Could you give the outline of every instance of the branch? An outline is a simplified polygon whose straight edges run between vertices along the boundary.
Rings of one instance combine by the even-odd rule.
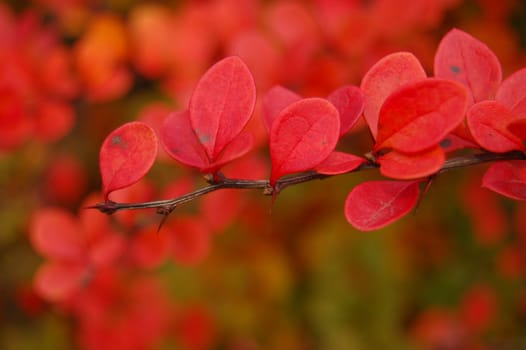
[[[103,202],[87,207],[89,209],[97,209],[102,212],[108,214],[112,214],[117,211],[124,210],[134,210],[151,208],[155,208],[159,214],[167,215],[172,212],[175,208],[186,203],[194,200],[208,193],[222,189],[258,189],[262,190],[264,195],[276,195],[287,187],[315,180],[320,180],[338,175],[326,175],[310,171],[279,179],[273,188],[268,180],[249,180],[225,178],[220,176],[216,179],[207,179],[210,185],[173,199],[134,203],[119,203],[111,201]],[[440,174],[455,169],[468,167],[489,162],[511,160],[526,160],[526,154],[518,151],[504,153],[493,153],[487,152],[457,157],[447,160],[444,165],[436,174]],[[367,161],[359,167],[345,174],[371,169],[379,168],[379,164],[372,160]]]

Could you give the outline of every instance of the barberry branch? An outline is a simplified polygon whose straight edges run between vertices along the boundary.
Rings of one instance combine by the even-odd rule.
[[[160,214],[166,215],[172,212],[175,208],[198,198],[211,192],[223,189],[229,189],[262,190],[264,195],[276,195],[284,189],[291,186],[315,180],[320,180],[338,175],[328,175],[322,174],[312,171],[302,173],[282,178],[272,187],[269,180],[250,180],[227,178],[223,176],[219,176],[207,178],[209,185],[186,194],[172,199],[132,203],[121,203],[110,201],[98,203],[86,208],[91,209],[97,209],[102,212],[107,214],[111,214],[121,210],[133,210],[153,208]],[[526,154],[518,151],[504,153],[495,153],[487,152],[455,157],[446,161],[441,169],[434,176],[455,169],[468,167],[490,162],[513,160],[526,160]],[[342,175],[370,169],[379,168],[379,164],[371,159],[359,167]]]

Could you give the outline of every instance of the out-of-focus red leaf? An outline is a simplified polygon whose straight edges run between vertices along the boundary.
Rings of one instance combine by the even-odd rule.
[[[419,193],[419,181],[413,181],[406,182],[400,181],[369,181],[357,185],[349,194],[345,203],[345,215],[349,223],[356,228],[362,231],[370,231],[382,228],[397,220],[411,211],[417,202]]]
[[[100,212],[93,210],[81,210],[78,214],[79,223],[82,228],[82,232],[87,241],[93,241],[97,239],[111,230],[110,225],[110,217],[107,215],[100,215]],[[82,208],[86,208],[93,205],[95,203],[101,202],[103,199],[100,193],[93,193],[87,196],[79,207]]]
[[[34,249],[39,253],[51,259],[61,259],[67,261],[82,261],[85,257],[85,242],[81,234],[80,229],[73,215],[61,209],[55,208],[39,209],[33,216],[30,225],[30,238]]]
[[[483,101],[473,105],[468,111],[467,118],[467,123],[472,134],[477,143],[485,149],[492,152],[501,153],[516,150],[524,150],[524,146],[521,139],[508,130],[508,124],[516,119],[515,115],[506,107],[496,101]]]
[[[377,161],[380,165],[380,171],[382,175],[392,178],[405,180],[422,178],[429,176],[438,172],[445,162],[445,153],[439,145],[432,148],[418,153],[413,153],[409,154],[405,153],[401,153],[394,150],[382,156],[378,157]]]
[[[276,118],[283,109],[293,103],[298,101],[302,99],[302,97],[294,92],[282,86],[278,85],[268,90],[263,99],[262,106],[262,115],[265,127],[266,127],[267,131],[270,131],[273,123]]]
[[[46,54],[39,57],[42,61],[42,67],[39,72],[39,78],[44,89],[48,90],[59,97],[68,98],[72,98],[77,95],[79,87],[72,68],[72,53],[64,47],[57,46],[50,49],[50,52],[46,52]]]
[[[249,68],[253,75],[256,83],[256,87],[262,91],[266,90],[279,80],[278,71],[281,67],[280,66],[281,52],[274,38],[268,32],[259,30],[259,28],[255,27],[236,34],[230,41],[229,49],[226,51],[230,54],[237,55],[242,58]]]
[[[463,31],[456,29],[451,29],[442,39],[435,54],[434,71],[436,77],[456,81],[466,86],[471,93],[470,103],[477,102],[494,98],[502,79],[502,70],[498,59],[492,51],[483,43]]]
[[[158,144],[157,138],[153,129],[144,123],[140,122],[131,122],[123,125],[109,134],[101,146],[99,157],[99,161],[102,178],[104,198],[108,201],[108,195],[113,191],[130,186],[140,180],[146,174],[153,164],[157,156]]]
[[[480,333],[486,331],[497,314],[497,297],[494,290],[492,290],[488,285],[475,285],[468,291],[461,302],[460,311],[460,318],[464,326],[474,333]]]
[[[209,161],[204,149],[197,138],[191,127],[188,111],[173,112],[167,117],[161,127],[160,132],[161,143],[166,151],[170,156],[183,164],[201,169],[205,168],[209,165]]]
[[[319,165],[314,168],[315,171],[322,174],[330,175],[334,175],[346,173],[351,171],[357,168],[361,165],[367,162],[367,160],[361,157],[356,156],[352,154],[342,152],[334,151],[323,161]]]
[[[138,70],[147,77],[154,78],[161,76],[168,69],[172,55],[173,46],[165,44],[173,39],[174,16],[167,6],[155,3],[142,3],[134,6],[129,18],[129,29],[134,51],[132,57]]]
[[[187,217],[179,217],[170,224],[170,232],[165,232],[171,236],[169,236],[171,249],[173,256],[177,263],[188,265],[194,265],[199,263],[206,258],[211,248],[210,234],[206,228],[199,219]]]
[[[526,118],[522,118],[524,119],[518,119],[513,121],[507,126],[507,130],[517,137],[521,139],[522,140],[526,140]]]
[[[62,154],[56,156],[49,164],[44,176],[44,186],[46,193],[52,200],[57,201],[62,204],[75,204],[82,197],[85,192],[87,184],[87,172],[84,165],[84,161],[70,154]]]
[[[131,75],[127,68],[123,67],[129,53],[126,28],[122,20],[116,16],[108,14],[100,14],[92,19],[83,35],[77,42],[74,49],[75,59],[79,74],[83,79],[87,97],[93,101],[103,101],[118,97],[125,93],[131,85],[132,81]]]
[[[378,124],[378,131],[377,140],[374,149],[391,148],[408,153],[420,152],[437,144],[450,132],[462,122],[466,111],[467,101],[466,89],[461,85],[452,81],[430,78],[414,83],[406,84],[387,98],[381,109]]]
[[[344,86],[335,90],[328,96],[328,100],[336,107],[340,114],[340,135],[344,135],[346,133],[356,124],[362,114],[365,105],[363,92],[358,87],[354,86]]]
[[[159,266],[167,257],[170,248],[168,235],[163,232],[158,232],[157,226],[149,226],[134,235],[129,248],[129,254],[134,263],[143,268],[153,268]]]
[[[517,280],[521,279],[526,271],[526,260],[523,253],[522,248],[519,246],[511,245],[501,249],[499,253],[497,258],[496,265],[498,271],[501,276],[508,279]]]
[[[126,241],[124,237],[120,235],[111,233],[105,235],[92,244],[89,251],[90,260],[93,265],[97,267],[104,267],[109,265],[115,262],[121,256],[123,252],[126,247]]]
[[[70,105],[64,103],[52,101],[42,101],[37,107],[37,112],[35,120],[35,136],[39,139],[46,141],[55,141],[61,138],[70,131],[74,123],[74,115]]]
[[[191,305],[182,310],[178,320],[176,330],[177,340],[182,344],[185,349],[189,349],[200,350],[213,348],[214,341],[216,340],[216,326],[210,312],[202,306],[196,305]]]
[[[411,332],[411,337],[414,339],[421,349],[448,349],[446,348],[458,349],[463,348],[466,343],[465,335],[462,326],[459,322],[457,315],[450,311],[442,308],[428,308],[418,315],[415,320]]]
[[[380,110],[386,98],[403,85],[407,83],[415,82],[426,78],[426,74],[418,59],[412,53],[406,52],[397,52],[384,57],[368,70],[363,78],[360,86],[363,92],[365,101],[364,110],[364,116],[374,138],[377,138],[378,124]]]
[[[213,233],[219,233],[223,231],[239,217],[243,202],[243,194],[235,190],[221,190],[209,194],[203,198],[201,205],[201,216]],[[228,210],[224,210],[224,208],[228,208]]]
[[[339,138],[340,122],[339,114],[335,107],[327,100],[319,98],[307,98],[293,103],[282,111],[273,123],[270,135],[270,149],[272,164],[270,182],[273,186],[278,178],[284,175],[314,168],[332,153]]]
[[[490,167],[485,173],[482,180],[482,185],[487,188],[504,196],[518,200],[526,200],[526,186],[525,175],[526,161],[517,161],[498,162],[491,165]]]
[[[190,100],[189,109],[191,125],[199,141],[203,146],[210,160],[215,161],[224,148],[236,137],[249,121],[255,106],[256,96],[254,79],[244,62],[238,56],[232,56],[219,61],[206,72],[199,81]]]
[[[72,263],[54,262],[49,262],[40,267],[35,276],[34,283],[35,291],[43,298],[49,301],[54,302],[62,301],[71,296],[78,290],[84,280],[87,276],[87,271],[85,265]]]
[[[509,231],[509,219],[506,212],[500,202],[500,195],[486,188],[480,186],[480,181],[479,176],[473,176],[474,174],[466,179],[459,194],[460,201],[469,217],[475,239],[479,245],[489,247],[497,247],[502,243]]]
[[[34,126],[24,109],[22,99],[14,93],[4,93],[0,92],[0,150],[10,150],[18,146],[27,141],[33,132]]]
[[[526,67],[515,72],[503,81],[498,90],[496,96],[496,100],[500,102],[505,106],[512,111],[513,114],[520,118],[526,117],[526,92],[524,88],[526,81]]]

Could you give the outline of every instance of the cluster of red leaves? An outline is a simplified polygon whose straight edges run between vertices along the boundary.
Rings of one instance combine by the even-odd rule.
[[[519,105],[524,98],[516,87],[523,71],[516,72],[503,82],[500,63],[493,52],[485,45],[465,32],[454,29],[444,36],[435,54],[434,77],[428,78],[416,58],[408,53],[397,53],[387,56],[372,67],[365,76],[361,84],[365,97],[365,118],[375,139],[374,150],[383,176],[411,181],[405,183],[386,181],[358,185],[349,195],[346,205],[346,214],[349,221],[357,227],[366,230],[382,227],[410,211],[416,204],[419,195],[418,180],[436,174],[444,164],[447,153],[464,148],[482,149],[493,153],[503,153],[516,150],[524,151],[524,135],[519,134],[524,117]],[[511,198],[524,199],[525,177],[521,173],[524,161],[494,163],[483,177],[483,186]],[[372,193],[383,193],[371,198],[363,198]]]
[[[158,131],[140,122],[129,123],[114,131],[106,140],[100,153],[104,200],[131,202],[152,200],[152,191],[144,181],[128,188],[143,177],[154,162],[158,149],[157,134],[167,155],[204,173],[230,172],[236,177],[260,179],[267,175],[273,187],[285,176],[306,170],[334,176],[352,171],[369,160],[352,154],[335,150],[339,142],[363,115],[376,142],[372,153],[382,173],[394,181],[370,181],[356,187],[345,204],[345,214],[353,226],[365,230],[381,228],[410,211],[417,201],[421,179],[434,174],[444,163],[447,153],[464,146],[498,152],[520,148],[526,133],[520,114],[520,70],[501,83],[500,66],[487,47],[459,31],[438,48],[434,78],[429,78],[414,55],[400,52],[383,58],[367,73],[360,86],[343,86],[324,98],[306,98],[277,85],[262,98],[262,109],[257,108],[255,86],[260,91],[279,83],[289,87],[301,82],[302,94],[311,96],[356,79],[367,65],[388,50],[397,39],[436,25],[454,0],[437,0],[403,5],[400,1],[355,2],[351,1],[271,2],[229,0],[182,3],[176,11],[159,4],[138,4],[125,23],[121,17],[101,13],[92,15],[72,51],[66,51],[54,32],[42,27],[34,14],[28,13],[16,19],[7,8],[0,8],[0,149],[12,149],[32,137],[54,142],[69,131],[74,121],[70,101],[81,93],[90,102],[108,101],[123,96],[133,85],[132,67],[145,78],[162,80],[162,87],[182,101],[191,94],[187,109],[169,114]],[[157,225],[131,211],[115,215],[120,226],[113,226],[103,215],[82,213],[76,217],[58,208],[38,210],[31,221],[31,241],[36,250],[47,259],[34,280],[38,295],[67,309],[79,322],[78,340],[87,348],[153,348],[161,333],[174,334],[186,348],[206,348],[215,334],[213,322],[205,309],[173,309],[157,282],[127,275],[134,268],[152,269],[172,257],[179,264],[196,264],[209,253],[212,233],[223,230],[236,217],[241,200],[238,191],[219,191],[203,198],[200,216],[177,216],[166,224],[162,234],[157,234]],[[517,161],[490,168],[483,183],[497,192],[523,200],[523,163]],[[267,129],[272,165],[270,174],[253,158],[241,158],[246,165],[231,172],[232,162],[248,152],[260,135],[250,135],[249,119],[255,109]],[[51,166],[46,176],[53,197],[71,204],[80,185],[68,185],[72,178],[83,181],[68,159]],[[73,23],[86,2],[39,0],[54,8],[63,21]],[[502,253],[502,270],[516,275],[520,252],[511,249]],[[430,40],[411,36],[418,47],[412,48],[427,66],[432,61]],[[169,199],[190,191],[190,184],[176,184],[162,194]],[[219,52],[231,56],[213,66],[199,81],[192,94],[190,89]],[[468,58],[456,57],[464,49]]]
[[[78,84],[72,70],[71,52],[62,45],[56,32],[50,28],[44,27],[36,14],[29,11],[18,17],[4,4],[0,5],[0,151],[11,151],[30,139],[35,138],[44,143],[56,141],[68,133],[74,124],[74,112],[69,102],[78,94]]]
[[[326,98],[304,98],[279,85],[270,90],[262,102],[262,115],[268,131],[271,162],[270,186],[278,193],[277,181],[284,176],[308,170],[333,175],[351,172],[367,161],[363,158],[335,150],[337,143],[356,123],[363,113],[375,142],[371,153],[382,174],[392,180],[364,182],[353,189],[346,200],[345,213],[350,224],[361,230],[373,230],[386,226],[409,212],[416,205],[421,181],[438,173],[444,164],[448,153],[464,148],[481,149],[496,153],[523,151],[526,125],[522,110],[523,95],[518,87],[526,78],[524,69],[516,72],[503,82],[500,64],[491,49],[465,32],[454,29],[442,39],[435,56],[435,75],[428,78],[417,57],[407,52],[392,53],[379,61],[365,74],[360,87],[346,86],[337,89]],[[250,72],[239,57],[231,56],[217,63],[203,75],[192,94],[188,110],[174,113],[167,117],[160,130],[161,142],[169,155],[184,164],[216,176],[221,167],[249,151],[252,145],[250,133],[242,132],[253,112],[256,96],[254,82]],[[144,123],[135,122],[126,124],[110,134],[101,148],[100,163],[106,201],[110,192],[131,185],[144,176],[156,158],[157,143],[154,131]],[[525,199],[525,185],[524,161],[494,163],[484,175],[483,186],[515,199]]]
[[[179,264],[191,266],[200,263],[209,253],[211,236],[216,228],[192,216],[179,217],[169,222],[159,235],[156,222],[145,222],[139,213],[121,213],[115,216],[118,222],[112,222],[108,216],[102,216],[95,212],[83,210],[76,216],[63,209],[50,207],[34,213],[30,225],[30,240],[36,251],[47,259],[37,272],[34,281],[34,290],[40,298],[53,303],[78,321],[78,341],[85,349],[99,349],[110,343],[114,349],[150,349],[162,339],[171,339],[192,349],[206,348],[214,339],[214,322],[207,310],[197,305],[186,307],[175,305],[165,294],[165,288],[156,280],[139,276],[133,271],[154,269],[171,258]],[[145,181],[113,195],[120,200],[151,200],[151,189]],[[165,195],[178,195],[189,190],[189,183],[178,183]],[[98,196],[90,196],[86,202],[98,201]]]

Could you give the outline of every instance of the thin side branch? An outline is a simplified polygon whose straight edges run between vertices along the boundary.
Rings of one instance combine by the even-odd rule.
[[[274,195],[280,192],[287,187],[315,180],[320,180],[337,175],[325,175],[311,171],[279,179],[273,188],[268,180],[251,180],[235,179],[220,177],[219,179],[211,180],[209,185],[189,193],[173,199],[134,203],[119,203],[110,201],[96,204],[87,208],[97,209],[102,212],[108,214],[112,214],[117,211],[124,210],[134,210],[152,208],[158,209],[157,212],[165,216],[169,214],[177,207],[186,203],[194,200],[208,193],[223,189],[229,189],[262,190],[264,195]],[[491,162],[509,160],[526,160],[526,154],[518,151],[504,153],[493,153],[487,152],[457,157],[447,160],[444,165],[436,174],[440,174],[455,169],[468,167],[484,163]],[[345,174],[364,170],[377,168],[380,166],[373,160],[369,160],[368,162]]]

